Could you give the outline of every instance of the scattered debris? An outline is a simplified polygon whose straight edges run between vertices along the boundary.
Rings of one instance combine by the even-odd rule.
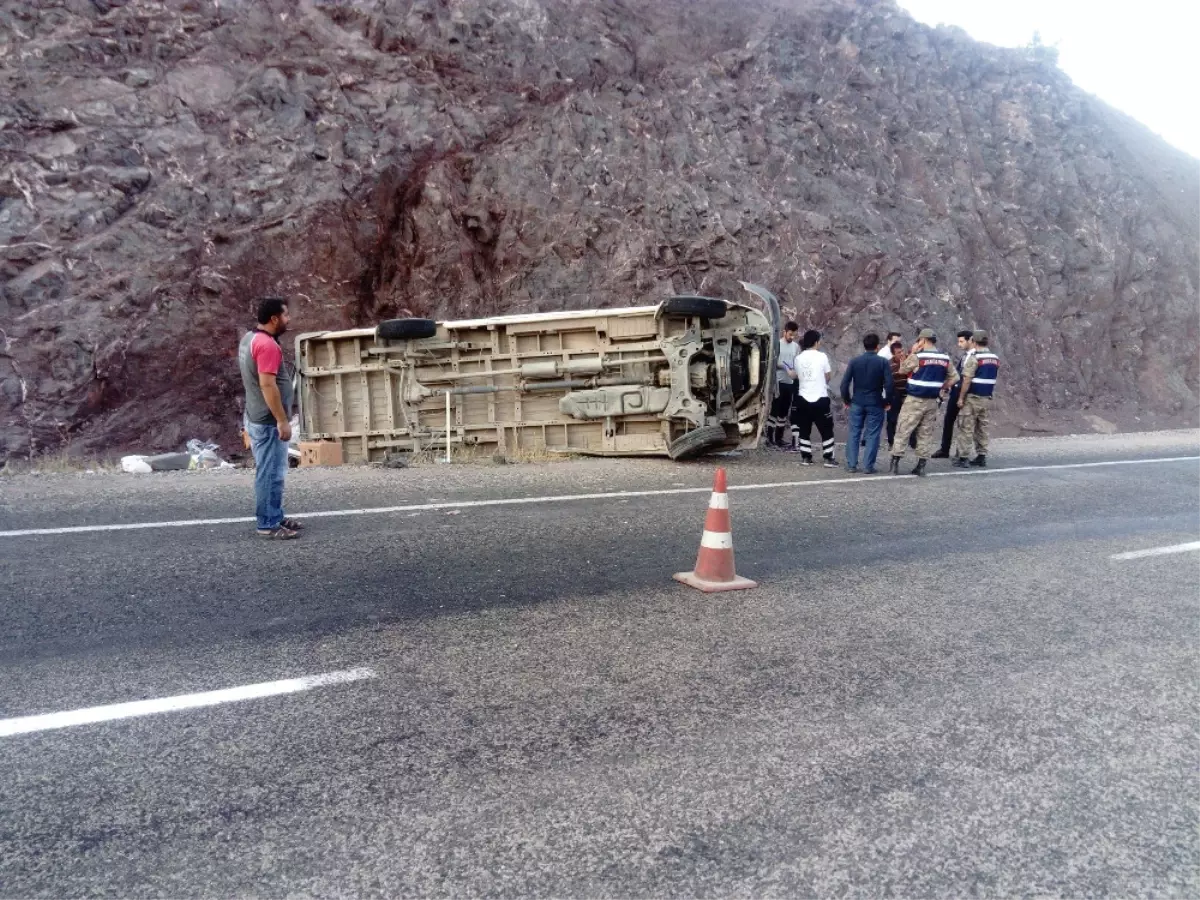
[[[121,467],[124,472],[131,474],[148,474],[153,471],[145,456],[132,455],[121,458]]]
[[[322,466],[339,466],[343,464],[342,448],[339,443],[332,441],[308,441],[299,443],[300,460],[299,465],[303,467]]]
[[[204,442],[194,439],[187,442],[187,450],[190,457],[189,469],[231,468],[232,464],[225,462],[218,454],[219,446],[211,442]]]
[[[219,445],[194,439],[187,442],[186,452],[175,452],[149,456],[141,455],[131,455],[121,458],[121,467],[124,472],[131,474],[146,474],[165,471],[187,471],[226,468],[234,468],[233,464],[222,459],[218,454]]]
[[[403,453],[388,453],[382,461],[378,465],[385,468],[399,469],[408,468],[409,464],[408,455]]]

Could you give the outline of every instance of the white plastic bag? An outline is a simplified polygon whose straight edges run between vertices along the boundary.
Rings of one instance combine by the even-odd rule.
[[[130,474],[150,474],[153,470],[147,461],[145,456],[137,455],[126,456],[121,459],[121,466],[123,471]]]
[[[208,469],[220,467],[223,461],[216,452],[220,448],[217,444],[209,442],[203,442],[197,439],[187,441],[187,451],[191,457],[190,469]]]

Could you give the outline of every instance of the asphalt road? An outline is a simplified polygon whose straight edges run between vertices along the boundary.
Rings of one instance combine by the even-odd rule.
[[[714,465],[608,460],[527,466],[292,472],[289,512],[317,512],[301,542],[264,544],[241,522],[29,535],[38,530],[238,518],[247,514],[247,473],[0,479],[0,735],[10,719],[368,667],[374,678],[206,707],[0,737],[0,897],[681,896],[1194,896],[1200,893],[1200,651],[1200,552],[1114,560],[1119,554],[1200,540],[1200,439],[1183,433],[1107,439],[997,442],[988,473],[954,474],[940,462],[929,479],[852,478],[765,453],[727,460],[738,571],[761,582],[750,592],[702,596],[669,579],[694,563]]]

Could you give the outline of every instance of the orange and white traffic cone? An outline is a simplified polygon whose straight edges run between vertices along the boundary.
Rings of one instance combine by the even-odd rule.
[[[706,593],[747,589],[757,587],[757,582],[736,575],[734,557],[725,470],[718,467],[707,515],[706,522],[694,571],[674,574],[674,579]]]

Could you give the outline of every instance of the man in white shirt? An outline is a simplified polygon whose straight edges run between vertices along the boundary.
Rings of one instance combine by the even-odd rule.
[[[886,338],[881,347],[877,350],[877,355],[890,362],[892,355],[891,344],[896,341],[901,339],[900,333],[894,332],[888,332]]]
[[[813,424],[817,427],[822,439],[822,453],[825,467],[837,468],[834,456],[834,426],[828,387],[831,376],[831,368],[827,355],[820,350],[821,334],[813,329],[804,333],[801,343],[802,349],[795,362],[797,393],[792,415],[793,451],[801,452],[803,465],[813,465],[812,447],[809,438]]]

